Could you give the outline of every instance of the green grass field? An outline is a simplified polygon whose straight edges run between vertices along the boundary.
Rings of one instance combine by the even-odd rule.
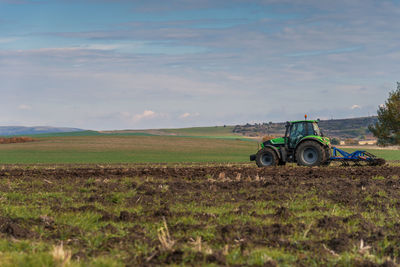
[[[139,136],[131,135],[127,136],[111,135],[101,135],[97,136],[42,137],[36,138],[37,142],[0,145],[0,162],[7,164],[26,164],[49,163],[123,163],[164,163],[217,162],[221,163],[226,162],[247,162],[249,154],[254,153],[257,149],[257,143],[253,141],[233,140],[202,138],[173,137],[163,136]]]
[[[190,137],[166,136],[144,136],[132,134],[106,134],[76,133],[71,136],[57,134],[53,136],[44,137],[39,135],[34,138],[38,141],[29,143],[5,144],[0,145],[0,161],[4,164],[31,164],[46,163],[53,164],[57,163],[78,164],[102,163],[104,164],[127,163],[202,163],[210,162],[221,163],[244,163],[249,162],[249,155],[254,153],[259,149],[256,141],[234,138],[213,138],[196,136]],[[400,161],[400,150],[366,150],[389,161]],[[351,148],[346,151],[352,152]]]
[[[174,129],[162,129],[162,131],[169,133],[173,133],[184,136],[229,136],[238,137],[232,133],[232,131],[234,127],[232,126],[225,126],[227,127],[220,126],[216,126],[214,127],[194,127],[190,128]]]

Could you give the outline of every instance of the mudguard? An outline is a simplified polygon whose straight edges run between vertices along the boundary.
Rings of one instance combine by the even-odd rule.
[[[311,137],[303,137],[305,138],[301,139],[301,141],[296,144],[295,150],[297,150],[298,146],[302,143],[306,141],[311,141],[309,140],[315,141],[319,143],[324,147],[328,147],[330,146],[320,140],[319,138]]]
[[[281,155],[280,151],[274,146],[270,145],[266,145],[263,147],[268,147],[273,149],[278,157],[279,161],[280,160],[282,156]]]

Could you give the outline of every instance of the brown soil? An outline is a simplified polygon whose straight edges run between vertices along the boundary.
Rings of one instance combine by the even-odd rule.
[[[129,253],[136,241],[157,249],[144,255],[140,254],[126,258],[126,265],[184,264],[187,253],[179,244],[189,244],[189,238],[180,238],[172,251],[164,251],[159,248],[159,240],[150,234],[143,225],[153,222],[159,223],[189,216],[196,220],[195,224],[175,223],[169,226],[171,233],[190,233],[196,230],[213,229],[214,237],[207,242],[214,247],[212,254],[207,255],[200,252],[192,257],[207,263],[222,265],[228,264],[222,248],[226,245],[232,248],[237,247],[245,254],[253,248],[260,247],[280,248],[294,254],[303,251],[313,254],[322,264],[328,255],[354,250],[360,243],[361,238],[371,248],[371,252],[394,259],[400,255],[400,247],[393,245],[382,247],[381,243],[388,239],[393,244],[400,244],[400,223],[382,226],[373,223],[361,214],[377,210],[390,218],[390,208],[400,208],[400,167],[322,167],[312,168],[290,167],[264,168],[226,166],[206,167],[147,167],[130,168],[100,168],[42,169],[6,168],[0,169],[0,192],[22,192],[27,195],[42,192],[60,192],[69,186],[71,195],[79,205],[69,206],[55,197],[43,199],[42,204],[50,205],[53,214],[89,212],[98,213],[103,224],[101,231],[114,235],[95,248],[90,248],[84,239],[80,238],[84,230],[64,224],[57,224],[51,216],[44,215],[37,219],[0,217],[0,236],[19,239],[46,239],[55,243],[61,239],[67,241],[66,245],[76,249],[72,259],[86,259],[117,249]],[[229,224],[217,224],[222,215],[211,213],[187,211],[173,211],[177,204],[194,202],[205,207],[217,206],[221,203],[229,203],[237,207],[230,213],[269,220],[274,223],[262,225],[237,219]],[[307,211],[322,213],[311,227],[305,224],[295,211],[288,208],[288,204],[295,199],[306,199],[311,194],[322,201],[326,201],[351,210],[352,214],[348,216],[328,215],[329,208],[317,205],[306,207]],[[272,212],[267,214],[254,208],[257,201],[273,201]],[[131,192],[133,189],[138,193],[125,199],[123,204],[111,194],[119,192]],[[131,223],[124,236],[116,236],[117,230],[113,223]],[[121,205],[121,211],[115,214],[104,210],[98,206]],[[307,240],[297,241],[290,237],[299,232],[311,238]],[[139,205],[143,208],[141,214],[125,210]],[[347,230],[349,221],[358,227],[356,231]],[[353,265],[371,264],[375,263],[360,260]],[[136,182],[123,182],[127,178],[141,178]],[[4,181],[19,181],[15,187]],[[45,234],[40,235],[35,231],[39,226]],[[300,259],[297,265],[308,265]],[[276,262],[270,261],[268,266],[275,266]]]
[[[31,142],[36,141],[32,138],[28,137],[12,137],[10,138],[0,138],[0,144],[19,143]]]

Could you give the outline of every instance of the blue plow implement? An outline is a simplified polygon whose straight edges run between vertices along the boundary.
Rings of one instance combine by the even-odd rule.
[[[355,164],[353,165],[361,165],[361,163],[367,164],[372,166],[383,165],[385,164],[385,160],[381,158],[378,158],[374,155],[368,152],[360,150],[355,151],[351,153],[345,151],[335,147],[332,147],[333,151],[332,150],[332,155],[329,160],[330,161],[340,161],[343,165],[348,166],[350,162]]]

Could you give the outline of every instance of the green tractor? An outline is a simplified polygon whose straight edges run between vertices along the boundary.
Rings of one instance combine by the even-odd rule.
[[[323,136],[318,126],[318,121],[314,120],[303,120],[299,121],[286,122],[286,129],[284,137],[277,138],[266,141],[261,144],[261,149],[255,154],[250,156],[250,161],[256,161],[257,166],[262,167],[281,165],[285,165],[288,162],[293,162],[303,166],[316,166],[329,164],[331,155],[331,147],[329,138]]]

